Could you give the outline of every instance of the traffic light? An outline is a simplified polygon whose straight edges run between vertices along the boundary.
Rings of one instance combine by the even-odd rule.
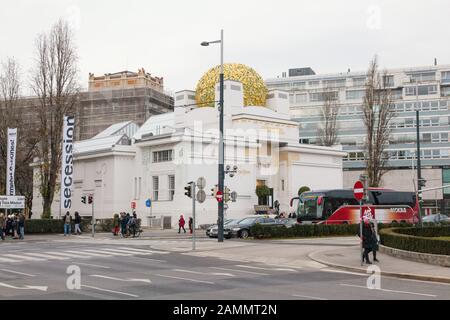
[[[214,185],[216,186],[213,188],[211,188],[211,195],[212,197],[216,197],[216,196],[218,189],[218,185]]]
[[[224,189],[224,193],[223,197],[225,198],[223,198],[225,203],[227,203],[230,199],[230,190],[229,188],[225,186]]]
[[[88,204],[92,204],[93,202],[93,197],[94,196],[90,195],[88,197]]]
[[[187,190],[185,192],[185,194],[187,197],[192,198],[192,189],[190,184],[189,184],[183,189]]]
[[[86,204],[86,196],[82,196],[81,198],[81,202],[85,204]]]
[[[419,178],[418,183],[421,188],[426,186],[426,180],[424,179],[420,179]]]

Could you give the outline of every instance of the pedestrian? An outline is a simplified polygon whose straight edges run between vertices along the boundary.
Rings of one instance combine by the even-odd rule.
[[[372,239],[373,243],[372,245],[373,261],[378,262],[380,262],[379,261],[376,256],[377,255],[376,253],[379,249],[379,241],[380,241],[376,226],[374,222],[372,221],[371,220],[370,224],[372,231]]]
[[[64,218],[64,236],[70,235],[71,229],[71,227],[70,229],[72,219],[68,210]]]
[[[10,235],[11,229],[11,219],[10,215],[6,215],[5,217],[6,221],[6,226],[5,224],[6,228],[5,233],[6,236]]]
[[[137,217],[136,213],[133,213],[130,217],[129,215],[128,226],[128,228],[131,236],[132,233],[133,237],[135,237],[136,231],[136,223]]]
[[[74,233],[80,235],[82,234],[80,227],[81,221],[81,217],[77,211],[76,211],[74,215],[75,215],[74,219],[75,227]]]
[[[121,227],[121,233],[124,238],[126,235],[127,219],[124,211],[123,213],[122,211],[121,216],[121,221],[120,219]]]
[[[13,214],[12,217],[13,236],[13,239],[19,239],[18,232],[18,216],[17,214]]]
[[[193,219],[191,216],[189,219],[188,225],[189,224],[190,235],[191,234],[193,233]]]
[[[178,233],[180,233],[181,229],[183,229],[185,234],[186,232],[186,231],[184,227],[185,225],[185,221],[183,215],[180,215],[179,224],[179,229]]]
[[[119,231],[120,221],[119,214],[115,213],[117,214],[114,214],[113,219],[113,235],[116,236],[118,235]]]
[[[358,229],[358,234],[362,239],[362,245],[364,250],[362,258],[367,264],[372,264],[370,261],[369,257],[369,253],[372,251],[373,247],[373,236],[372,229],[369,222],[369,219],[365,218],[363,223],[362,230],[362,238]]]
[[[24,238],[24,234],[25,220],[25,216],[21,211],[18,216],[18,227],[19,239],[23,240]]]
[[[4,240],[5,240],[6,224],[6,218],[4,214],[5,213],[0,213],[0,227],[1,239]]]

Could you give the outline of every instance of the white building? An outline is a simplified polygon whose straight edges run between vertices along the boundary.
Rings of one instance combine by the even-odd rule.
[[[176,226],[180,214],[191,216],[192,200],[184,195],[186,184],[203,176],[206,180],[206,200],[196,205],[197,225],[217,222],[217,201],[210,193],[218,181],[218,143],[219,113],[217,108],[194,106],[193,91],[182,91],[175,94],[175,112],[150,117],[139,129],[131,122],[115,125],[91,139],[75,143],[74,180],[72,213],[77,210],[83,216],[91,216],[91,206],[81,203],[81,196],[89,194],[94,194],[95,218],[110,218],[115,213],[123,211],[132,212],[131,203],[136,202],[136,212],[146,226],[165,216],[166,223]],[[270,207],[275,199],[281,203],[281,211],[289,211],[289,202],[301,186],[308,186],[312,189],[343,188],[342,158],[347,155],[337,147],[332,148],[298,144],[298,122],[290,121],[288,94],[275,89],[269,92],[266,106],[244,106],[243,87],[240,82],[226,80],[224,93],[225,165],[237,166],[238,170],[234,177],[225,176],[225,185],[238,194],[237,201],[228,203],[225,218],[241,217],[255,213],[254,206],[259,203],[255,192],[256,186],[266,184],[271,190],[271,197],[266,199]],[[36,180],[33,207],[37,213],[42,206]],[[58,216],[59,203],[56,199],[53,205],[53,217]],[[144,205],[147,199],[152,199],[151,210]],[[150,215],[156,219],[151,222]]]

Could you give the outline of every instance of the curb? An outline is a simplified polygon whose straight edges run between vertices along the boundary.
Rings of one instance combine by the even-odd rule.
[[[433,276],[418,275],[418,274],[403,273],[389,272],[382,271],[379,273],[383,276],[386,276],[398,278],[425,281],[442,283],[446,283],[450,284],[450,278]],[[314,252],[308,254],[308,258],[314,261],[330,267],[332,267],[343,270],[348,271],[369,275],[366,269],[332,263],[314,257],[314,255],[321,252]]]

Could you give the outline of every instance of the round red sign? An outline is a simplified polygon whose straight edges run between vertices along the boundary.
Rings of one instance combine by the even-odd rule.
[[[356,200],[362,200],[364,196],[364,186],[362,182],[360,181],[356,181],[356,183],[354,185],[354,196]]]
[[[216,196],[217,201],[220,202],[223,200],[223,195],[222,191],[218,190],[220,191],[217,191]]]

